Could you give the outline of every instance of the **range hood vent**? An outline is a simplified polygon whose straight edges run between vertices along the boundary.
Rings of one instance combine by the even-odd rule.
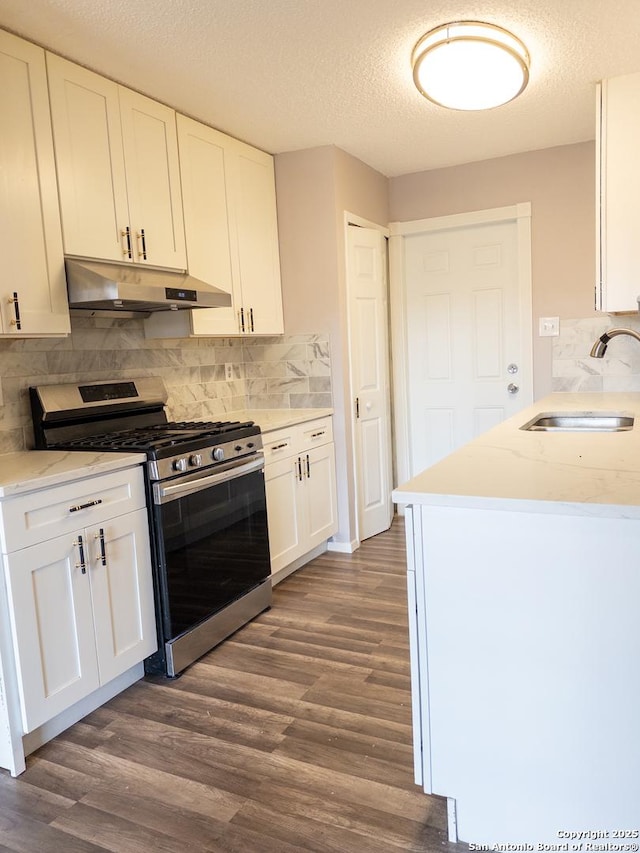
[[[231,295],[225,291],[208,284],[185,273],[152,268],[136,264],[121,264],[98,261],[88,261],[66,258],[65,265],[70,309],[121,313],[131,316],[148,316],[151,312],[198,308],[231,307]]]

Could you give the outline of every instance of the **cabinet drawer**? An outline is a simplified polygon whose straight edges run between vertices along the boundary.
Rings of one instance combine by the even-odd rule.
[[[296,439],[298,426],[292,426],[290,427],[276,430],[263,434],[263,447],[265,460],[265,464],[269,464],[297,453],[297,444]]]
[[[55,487],[33,492],[9,499],[0,504],[4,533],[2,548],[6,554],[87,526],[97,524],[107,519],[144,507],[146,502],[142,469],[136,468],[103,474]]]
[[[305,423],[298,426],[299,434],[299,438],[298,447],[301,452],[309,450],[312,447],[326,444],[333,441],[332,424],[332,417],[327,417]]]

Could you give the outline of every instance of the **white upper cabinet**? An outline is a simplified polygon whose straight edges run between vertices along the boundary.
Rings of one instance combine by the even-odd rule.
[[[2,129],[0,133],[0,207],[0,256],[2,260],[2,273],[0,277],[0,334],[4,336],[39,336],[68,334],[70,329],[50,119],[44,50],[0,30],[0,113]]]
[[[232,294],[233,307],[174,312],[170,316],[156,314],[146,321],[147,336],[235,335],[240,334],[283,334],[283,320],[273,157],[192,119],[177,115],[177,121],[187,249],[190,274]]]
[[[640,73],[605,80],[598,86],[597,101],[598,124],[596,136],[597,148],[597,265],[596,308],[606,312],[637,312],[640,293],[640,259],[637,248],[640,231],[640,163],[638,159],[638,143],[640,139]]]
[[[187,268],[175,118],[173,110],[53,54],[47,54],[51,108],[58,174],[65,253],[72,255],[182,269]]]

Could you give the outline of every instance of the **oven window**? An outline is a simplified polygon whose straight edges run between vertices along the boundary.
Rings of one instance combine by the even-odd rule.
[[[259,470],[155,507],[157,525],[160,529],[160,586],[166,639],[172,639],[201,622],[257,585],[271,575],[267,525],[264,474]]]

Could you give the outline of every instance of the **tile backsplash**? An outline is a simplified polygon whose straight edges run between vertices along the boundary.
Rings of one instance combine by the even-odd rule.
[[[332,406],[330,349],[328,335],[312,335],[242,338],[210,338],[161,340],[144,338],[143,320],[100,319],[73,316],[71,337],[58,339],[0,340],[0,454],[33,447],[28,387],[32,385],[96,381],[154,375],[162,376],[168,391],[168,417],[174,420],[206,418],[223,419],[225,412],[246,408],[312,408]],[[225,364],[231,364],[233,379],[226,380]]]
[[[594,341],[608,329],[616,327],[630,328],[640,333],[640,317],[632,314],[619,317],[602,316],[586,319],[562,320],[560,324],[560,335],[553,340],[552,391],[615,392],[640,391],[640,342],[627,336],[617,336],[609,345],[604,359],[591,358],[589,354]]]

